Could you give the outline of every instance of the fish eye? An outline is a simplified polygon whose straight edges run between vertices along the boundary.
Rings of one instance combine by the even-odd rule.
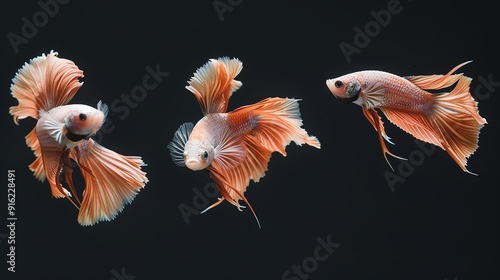
[[[85,121],[87,116],[85,115],[87,114],[81,113],[79,115],[79,120],[81,121]]]
[[[343,86],[343,82],[341,81],[335,81],[334,85],[335,85],[336,88],[341,88]]]
[[[206,160],[208,159],[208,152],[206,151],[204,151],[203,155],[203,159]]]

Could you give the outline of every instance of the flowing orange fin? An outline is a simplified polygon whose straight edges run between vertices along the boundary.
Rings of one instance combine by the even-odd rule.
[[[231,59],[225,57],[217,59],[212,59],[196,71],[188,83],[189,84],[186,88],[194,94],[202,109],[204,115],[212,113],[223,113],[227,111],[228,101],[233,92],[237,90],[242,85],[240,81],[234,80],[234,78],[238,75],[242,68],[242,64],[237,58]]]
[[[42,153],[39,141],[36,132],[36,128],[32,128],[34,129],[25,137],[26,141],[26,144],[31,148],[34,153],[36,157],[35,161],[31,164],[29,165],[29,169],[33,172],[35,177],[39,180],[43,182],[45,179],[45,171],[43,167],[43,159],[41,156]]]
[[[362,107],[364,115],[373,126],[377,132],[378,134],[379,140],[385,160],[393,171],[395,171],[394,170],[387,157],[387,153],[388,154],[393,157],[402,160],[407,160],[407,159],[396,155],[391,152],[390,152],[385,143],[384,140],[385,139],[392,144],[392,142],[388,140],[391,139],[386,135],[383,123],[380,117],[377,112],[374,108],[368,109],[366,109],[363,105]]]
[[[418,87],[425,90],[435,90],[445,88],[451,86],[455,83],[461,78],[462,74],[452,74],[456,71],[463,66],[473,61],[472,60],[460,64],[452,69],[445,75],[430,75],[412,76],[408,76],[404,78],[408,80],[414,84]]]
[[[205,209],[200,212],[200,214],[202,214],[213,208],[217,206],[225,200],[224,198],[219,198],[218,201],[209,206]]]
[[[72,61],[58,58],[58,53],[52,51],[47,55],[44,54],[31,60],[29,64],[27,63],[20,69],[12,80],[11,91],[12,96],[18,100],[19,105],[10,107],[9,112],[14,118],[14,122],[18,125],[18,120],[30,117],[38,119],[40,110],[47,111],[55,107],[68,103],[83,83],[78,80],[83,77],[83,73]]]
[[[61,136],[60,130],[57,123],[44,117],[43,119],[38,121],[35,131],[38,144],[34,144],[33,136],[31,132],[29,135],[31,137],[26,141],[32,144],[31,147],[35,147],[35,154],[40,151],[40,155],[30,166],[30,168],[38,179],[43,180],[45,177],[50,184],[52,196],[56,198],[60,198],[67,197],[71,195],[59,182],[59,177],[63,166],[61,162],[66,147],[55,139]],[[47,113],[42,111],[42,116],[50,117]],[[43,175],[39,173],[43,171]]]
[[[271,151],[263,147],[261,142],[252,134],[248,134],[242,137],[235,137],[230,133],[226,133],[221,142],[224,143],[220,147],[216,147],[216,155],[211,165],[207,168],[211,176],[214,180],[221,195],[222,199],[216,202],[203,211],[202,213],[218,205],[224,200],[226,200],[235,206],[240,210],[245,207],[239,204],[239,199],[243,200],[248,206],[252,212],[260,228],[260,223],[255,212],[245,197],[244,194],[251,180],[258,182],[265,174],[271,155]]]
[[[309,136],[306,130],[301,128],[302,124],[299,107],[297,99],[279,98],[267,98],[255,104],[241,107],[231,112],[231,114],[244,113],[249,113],[257,116],[257,126],[252,132],[255,136],[262,144],[261,145],[272,152],[277,151],[286,156],[285,147],[292,141],[298,145],[307,144],[316,148],[320,149],[320,141],[314,136]]]
[[[477,108],[477,104],[469,93],[470,78],[461,75],[454,89],[448,93],[434,94],[435,99],[433,111],[427,115],[387,109],[388,108],[380,108],[391,122],[418,139],[438,146],[445,150],[464,171],[469,173],[474,174],[466,169],[467,159],[478,147],[479,131],[487,121],[479,115]]]
[[[472,97],[469,90],[471,79],[464,76],[458,82],[454,89],[449,93],[436,95],[435,100],[435,110],[430,120],[432,124],[440,133],[442,142],[442,146],[462,169],[464,171],[476,175],[466,169],[467,161],[468,157],[474,153],[478,147],[479,135],[481,128],[487,123],[485,119],[480,116],[477,107],[477,103]]]
[[[226,163],[228,160],[217,155],[211,165],[209,170],[218,170],[217,174],[223,174],[225,181],[232,187],[228,190],[227,188],[228,196],[223,197],[230,201],[236,201],[243,198],[233,191],[234,189],[241,193],[245,192],[250,180],[257,182],[264,176],[267,169],[267,165],[271,156],[271,151],[263,147],[261,143],[257,138],[250,134],[242,139],[243,144],[240,144],[242,150],[242,158],[237,162]]]
[[[260,222],[254,210],[249,202],[244,195],[244,194],[251,178],[256,182],[262,177],[267,167],[268,158],[263,169],[261,168],[262,175],[256,175],[258,179],[253,179],[255,175],[255,170],[249,170],[248,167],[251,163],[242,164],[235,168],[230,170],[221,169],[216,162],[208,167],[208,170],[216,185],[222,197],[222,198],[201,212],[203,213],[210,209],[211,209],[218,205],[224,200],[226,200],[238,208],[241,212],[243,207],[239,202],[240,199],[244,201],[253,214],[260,229],[261,227]],[[267,156],[261,153],[260,157],[265,157]],[[251,158],[247,161],[253,161]],[[264,160],[261,159],[261,165]],[[254,173],[254,175],[250,174]]]
[[[393,145],[395,144],[390,140],[391,138],[386,134],[383,122],[379,115],[378,115],[374,109],[367,109],[363,106],[362,105],[362,110],[364,115],[378,133],[380,129],[380,133],[383,138],[388,142]]]
[[[72,150],[71,156],[77,163],[83,175],[86,184],[78,218],[78,222],[82,225],[92,225],[100,221],[107,221],[111,220],[123,209],[126,204],[131,203],[135,196],[145,185],[148,181],[146,173],[141,170],[141,166],[145,165],[140,157],[130,156],[124,156],[101,146],[91,139],[84,141]]]

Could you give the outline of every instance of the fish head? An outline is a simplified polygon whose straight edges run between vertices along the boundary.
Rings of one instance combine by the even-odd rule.
[[[212,144],[208,141],[203,139],[203,140],[194,139],[187,141],[185,146],[183,155],[185,164],[188,168],[194,171],[200,170],[204,169],[210,165],[214,158],[214,148]]]
[[[76,105],[71,107],[71,111],[68,113],[64,119],[65,127],[67,130],[66,136],[71,140],[75,142],[72,138],[76,140],[87,139],[96,134],[103,124],[107,114],[107,106],[99,101],[97,109],[90,106],[84,105]]]
[[[355,103],[358,99],[361,88],[361,83],[356,73],[352,73],[332,79],[328,79],[325,83],[334,96],[338,99],[340,103],[347,104]]]

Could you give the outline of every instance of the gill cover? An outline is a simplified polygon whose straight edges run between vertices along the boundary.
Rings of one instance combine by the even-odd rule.
[[[350,104],[356,100],[358,99],[360,90],[361,90],[361,86],[359,82],[355,81],[351,81],[353,82],[350,82],[346,89],[345,93],[346,97],[337,97],[340,103],[345,104]]]

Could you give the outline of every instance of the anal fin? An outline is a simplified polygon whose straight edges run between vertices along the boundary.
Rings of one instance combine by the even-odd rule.
[[[379,140],[385,160],[393,171],[394,171],[394,169],[390,163],[387,157],[387,153],[388,154],[393,157],[402,160],[407,160],[407,159],[396,155],[389,151],[384,141],[384,139],[388,141],[392,144],[388,139],[391,139],[386,135],[383,123],[380,117],[375,109],[371,108],[372,109],[366,109],[365,107],[361,107],[363,108],[363,112],[365,116],[375,129],[377,131]]]

